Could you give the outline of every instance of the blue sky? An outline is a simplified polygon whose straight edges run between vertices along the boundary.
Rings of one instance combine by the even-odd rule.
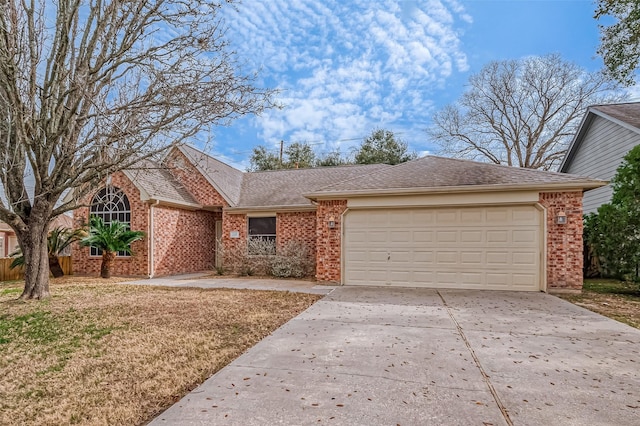
[[[277,152],[279,141],[311,143],[318,153],[337,149],[346,154],[376,127],[392,130],[417,153],[437,153],[438,147],[429,141],[424,130],[434,112],[460,96],[469,77],[490,61],[557,53],[591,71],[601,69],[602,62],[595,52],[599,43],[597,23],[593,18],[594,4],[591,0],[419,0],[413,1],[331,0],[244,0],[236,9],[228,8],[222,12],[229,27],[228,36],[246,71],[259,70],[258,85],[282,90],[277,100],[285,106],[282,110],[271,110],[258,117],[248,117],[237,120],[230,126],[214,128],[210,137],[198,140],[195,144],[234,166],[245,169],[253,146],[262,145]]]

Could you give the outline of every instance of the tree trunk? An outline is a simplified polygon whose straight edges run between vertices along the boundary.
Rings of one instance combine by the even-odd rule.
[[[58,278],[64,276],[64,272],[59,262],[59,261],[58,257],[54,254],[49,254],[48,257],[49,269],[54,278]]]
[[[18,235],[25,262],[24,268],[25,286],[20,298],[24,300],[35,299],[44,299],[50,297],[49,286],[49,268],[47,238],[47,224],[44,226],[35,226],[28,228],[25,232]]]
[[[116,256],[116,252],[103,251],[101,268],[101,278],[111,278],[111,269],[112,263]]]

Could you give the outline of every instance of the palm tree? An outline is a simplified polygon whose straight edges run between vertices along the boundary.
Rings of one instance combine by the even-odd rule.
[[[56,278],[63,276],[64,272],[60,265],[58,257],[62,251],[74,242],[79,240],[86,235],[86,231],[79,229],[74,230],[69,228],[59,226],[50,231],[48,237],[48,248],[49,268],[52,275]],[[11,269],[21,266],[24,266],[24,257],[20,248],[19,248],[8,255],[14,258],[10,266]]]
[[[89,234],[81,240],[81,245],[94,247],[102,251],[101,278],[110,278],[111,274],[111,265],[118,252],[124,252],[128,254],[132,254],[130,246],[133,242],[140,240],[145,236],[144,232],[140,231],[130,231],[127,224],[117,221],[105,223],[101,217],[92,216],[90,220]]]

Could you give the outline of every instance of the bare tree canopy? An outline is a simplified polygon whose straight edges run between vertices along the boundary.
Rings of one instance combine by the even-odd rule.
[[[621,100],[614,90],[616,86],[600,73],[588,73],[573,63],[565,61],[558,54],[515,60],[491,62],[477,74],[470,77],[468,88],[456,103],[445,107],[434,115],[432,125],[427,132],[441,147],[444,154],[459,157],[528,168],[549,170],[554,169],[559,165],[586,109],[589,105]]]
[[[599,20],[604,17],[613,17],[616,22],[608,26],[599,25],[601,43],[597,51],[603,58],[607,75],[621,83],[628,86],[633,85],[636,79],[635,73],[640,60],[640,2],[636,0],[598,0],[596,12],[594,17]]]
[[[78,199],[110,173],[126,168],[172,144],[179,143],[214,125],[224,124],[241,115],[259,112],[272,105],[272,91],[254,88],[254,76],[243,74],[225,40],[223,23],[218,14],[223,2],[204,0],[0,0],[0,178],[3,195],[0,200],[0,218],[14,229],[25,258],[25,288],[21,298],[48,297],[47,231],[50,221],[61,213],[75,208]],[[66,190],[73,190],[76,198],[57,204]]]

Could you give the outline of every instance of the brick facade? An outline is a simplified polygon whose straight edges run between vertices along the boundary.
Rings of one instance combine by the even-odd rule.
[[[309,211],[307,212],[283,212],[276,215],[277,219],[276,224],[276,236],[277,246],[280,247],[291,241],[299,242],[303,244],[308,248],[310,256],[315,260],[316,254],[316,211]]]
[[[133,244],[132,248],[135,255],[130,257],[116,257],[112,274],[128,276],[165,275],[199,271],[212,269],[215,261],[216,242],[215,225],[217,220],[222,220],[222,242],[226,253],[245,253],[247,249],[248,227],[247,214],[225,211],[189,210],[159,205],[153,207],[140,200],[140,192],[123,173],[116,173],[111,176],[112,185],[122,190],[128,197],[131,209],[131,229],[144,231],[148,237]],[[546,210],[546,269],[548,290],[579,290],[582,286],[583,249],[582,236],[582,191],[570,192],[549,192],[540,194],[539,201]],[[290,241],[300,241],[307,245],[315,259],[316,271],[315,276],[319,282],[341,283],[341,261],[342,215],[347,209],[347,200],[319,200],[316,211],[280,212],[276,214],[276,240],[278,248]],[[200,203],[207,206],[229,206],[226,202],[180,151],[174,150],[171,158],[167,159],[173,174]],[[89,248],[83,248],[76,244],[72,249],[74,271],[94,275],[100,274],[101,257],[89,255]],[[74,216],[75,226],[86,223],[89,216],[89,207],[76,209]],[[154,253],[152,262],[149,255],[149,237],[152,233],[154,238]],[[568,217],[565,225],[556,224],[556,218],[561,211]],[[153,210],[153,229],[150,233],[150,214]],[[83,203],[90,203],[94,193],[86,197]],[[238,231],[238,238],[231,238],[231,231]],[[329,227],[329,220],[336,222],[333,228]]]
[[[316,277],[318,281],[333,282],[341,282],[341,237],[342,215],[346,210],[347,206],[347,200],[331,200],[329,201],[319,201],[317,208],[316,217],[317,222],[316,229]],[[330,229],[329,225],[329,219],[335,220],[335,227]]]
[[[288,242],[293,241],[301,242],[307,246],[311,255],[315,260],[316,252],[316,211],[307,211],[305,212],[280,212],[275,214],[276,218],[276,243],[277,247],[281,247]],[[223,235],[222,242],[227,255],[242,253],[246,252],[248,244],[248,215],[243,213],[233,214],[235,213],[224,212],[222,216],[223,218]],[[232,231],[237,231],[239,238],[233,238],[230,237]]]
[[[215,262],[215,249],[216,245],[215,226],[215,220],[221,216],[217,213],[206,211],[191,211],[165,206],[155,206],[152,209],[153,217],[154,257],[153,255],[154,275],[157,276],[184,273],[207,270],[212,270]]]
[[[127,195],[131,210],[131,229],[144,231],[146,235],[142,241],[135,242],[132,246],[133,256],[124,257],[116,256],[111,274],[125,276],[159,276],[208,270],[212,270],[215,259],[215,221],[222,219],[222,213],[202,210],[193,211],[159,205],[153,207],[153,232],[150,232],[150,205],[140,200],[140,192],[124,174],[119,172],[110,177],[112,185],[120,189]],[[81,274],[96,275],[100,274],[101,256],[90,256],[90,249],[76,244],[72,247],[73,271]],[[79,227],[88,222],[89,208],[83,207],[74,211],[74,225]],[[154,238],[154,253],[152,263],[149,254],[151,234]],[[82,203],[89,204],[99,189],[85,198]],[[213,191],[208,191],[210,201],[216,198],[217,191],[209,186]],[[199,178],[195,176],[191,181],[195,181]],[[154,272],[150,270],[153,262]],[[223,199],[218,194],[216,199]]]
[[[208,206],[223,206],[228,207],[228,203],[224,199],[209,182],[187,158],[181,151],[174,149],[171,153],[165,160],[165,164],[169,169],[171,173],[201,205]]]
[[[229,256],[232,256],[236,253],[245,253],[247,249],[247,240],[248,226],[246,214],[231,214],[223,211],[222,216],[222,242],[225,255],[225,259],[223,259],[223,264],[228,261]],[[231,232],[236,231],[238,232],[238,238],[231,238]]]
[[[583,235],[582,192],[554,192],[554,193],[540,193],[540,202],[547,210],[546,224],[547,228],[546,266],[547,274],[547,286],[549,291],[558,290],[581,290],[583,282]],[[556,218],[560,212],[564,212],[567,218],[566,225],[556,224]]]
[[[119,172],[111,175],[111,184],[124,192],[129,200],[131,212],[131,222],[130,229],[138,231],[144,231],[147,235],[140,241],[134,242],[131,247],[134,255],[125,257],[117,256],[113,263],[112,274],[124,276],[143,276],[149,274],[148,265],[148,231],[149,205],[140,200],[140,192],[123,173]],[[77,243],[72,246],[73,269],[75,273],[94,275],[99,275],[102,260],[102,256],[90,256],[90,247],[81,247]],[[74,211],[74,226],[79,227],[87,223],[89,218],[89,207],[82,207]],[[88,195],[81,203],[90,204],[93,197],[101,188]]]

